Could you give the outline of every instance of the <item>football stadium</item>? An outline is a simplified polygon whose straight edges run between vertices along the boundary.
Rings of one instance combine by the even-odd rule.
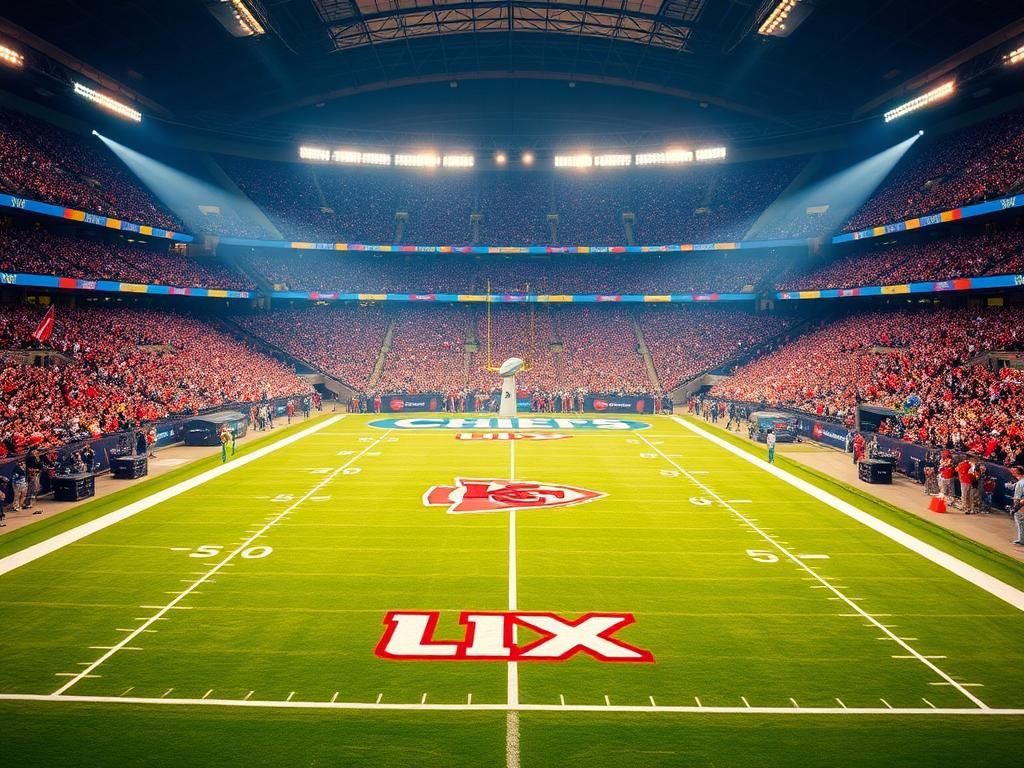
[[[1024,6],[1005,0],[572,0],[105,0],[101,2],[8,2],[0,13],[0,619],[0,709],[4,765],[79,767],[285,766],[685,768],[1021,766],[1024,753],[1024,65]]]

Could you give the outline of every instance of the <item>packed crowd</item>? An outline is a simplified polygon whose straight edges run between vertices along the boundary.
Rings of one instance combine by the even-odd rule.
[[[243,344],[184,314],[146,310],[58,308],[52,337],[42,346],[30,338],[44,311],[36,308],[6,308],[0,311],[0,348],[4,349],[0,383],[0,455],[20,453],[29,445],[55,446],[77,439],[119,431],[128,425],[151,421],[172,414],[189,414],[227,403],[308,393],[309,387],[288,368]],[[17,351],[25,348],[53,350],[46,365],[27,365]]]
[[[928,313],[907,311],[856,315],[827,325],[739,369],[734,376],[713,388],[712,395],[733,399],[794,407],[823,416],[837,418],[852,426],[859,403],[888,407],[897,413],[886,430],[911,441],[971,452],[1009,464],[1019,462],[1024,454],[1024,373],[1020,368],[999,367],[985,357],[987,351],[1024,351],[1024,308],[936,310]]]
[[[854,230],[949,209],[1000,196],[1017,188],[1024,179],[1024,110],[1005,115],[1001,115],[954,132],[932,136],[927,135],[913,145],[884,183],[843,228]]]
[[[0,113],[0,189],[21,196],[178,231],[182,229],[181,223],[169,212],[139,183],[119,159],[96,139],[83,136],[20,113],[2,109]]]
[[[271,284],[285,286],[290,290],[354,292],[359,293],[486,293],[489,284],[492,294],[528,292],[552,294],[621,293],[657,294],[720,291],[743,291],[788,268],[793,258],[784,251],[723,251],[665,254],[572,256],[556,255],[541,258],[488,256],[408,255],[372,256],[354,253],[303,251],[284,253],[267,249],[246,249],[242,258],[253,272],[264,275]]]
[[[465,306],[454,306],[445,308],[412,306],[400,309],[397,313],[390,348],[385,356],[382,374],[375,387],[380,392],[408,392],[431,391],[448,393],[463,391],[466,387],[466,340],[472,319],[471,310]]]
[[[392,317],[381,305],[357,306],[346,305],[333,307],[315,306],[250,315],[241,315],[233,318],[239,327],[314,368],[333,377],[358,390],[366,391]]]
[[[653,361],[661,388],[670,390],[698,375],[757,350],[768,342],[782,337],[796,323],[792,318],[762,314],[755,317],[744,311],[729,311],[712,307],[694,307],[681,310],[671,308],[651,307],[640,311],[639,324]]]
[[[224,157],[219,162],[287,239],[371,243],[528,245],[621,245],[629,242],[622,214],[635,213],[634,242],[649,244],[741,240],[758,216],[795,177],[807,158],[793,158],[747,163],[636,171],[623,169],[585,174],[533,172],[419,174],[401,169],[360,169]]]
[[[822,267],[783,278],[779,285],[780,290],[830,289],[921,281],[941,281],[959,277],[991,274],[1014,273],[1024,265],[1024,234],[1019,228],[984,234],[966,233],[929,241],[872,247],[867,250],[841,251],[845,256]]]
[[[85,232],[77,231],[74,235],[47,231],[39,227],[0,227],[0,271],[62,276],[91,280],[103,280],[170,285],[178,287],[208,287],[236,290],[255,290],[255,284],[223,262],[213,257],[193,257],[187,254],[170,251],[166,243],[157,241],[148,247],[141,242],[132,243],[125,237],[85,237]]]

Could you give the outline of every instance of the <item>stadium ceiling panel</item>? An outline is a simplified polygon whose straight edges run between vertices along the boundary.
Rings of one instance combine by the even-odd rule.
[[[676,51],[687,51],[693,25],[703,8],[704,0],[531,0],[523,2],[448,0],[313,0],[316,9],[329,31],[336,51],[343,51],[373,44],[423,37],[486,32],[527,32],[586,36],[652,45]]]

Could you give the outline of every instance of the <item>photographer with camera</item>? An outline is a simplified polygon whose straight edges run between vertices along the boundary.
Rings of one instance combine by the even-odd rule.
[[[1017,545],[1024,545],[1024,467],[1016,465],[1011,468],[1011,472],[1015,480],[1012,497],[1012,513],[1016,526],[1017,536],[1013,543]]]

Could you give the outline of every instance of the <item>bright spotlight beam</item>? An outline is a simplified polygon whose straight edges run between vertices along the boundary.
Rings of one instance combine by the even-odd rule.
[[[809,215],[809,209],[827,212],[827,219],[834,228],[842,225],[870,198],[921,135],[917,133],[895,145],[775,202],[759,217],[749,235],[756,238],[757,233],[775,225],[790,226],[793,219]],[[814,234],[830,234],[823,231]]]

